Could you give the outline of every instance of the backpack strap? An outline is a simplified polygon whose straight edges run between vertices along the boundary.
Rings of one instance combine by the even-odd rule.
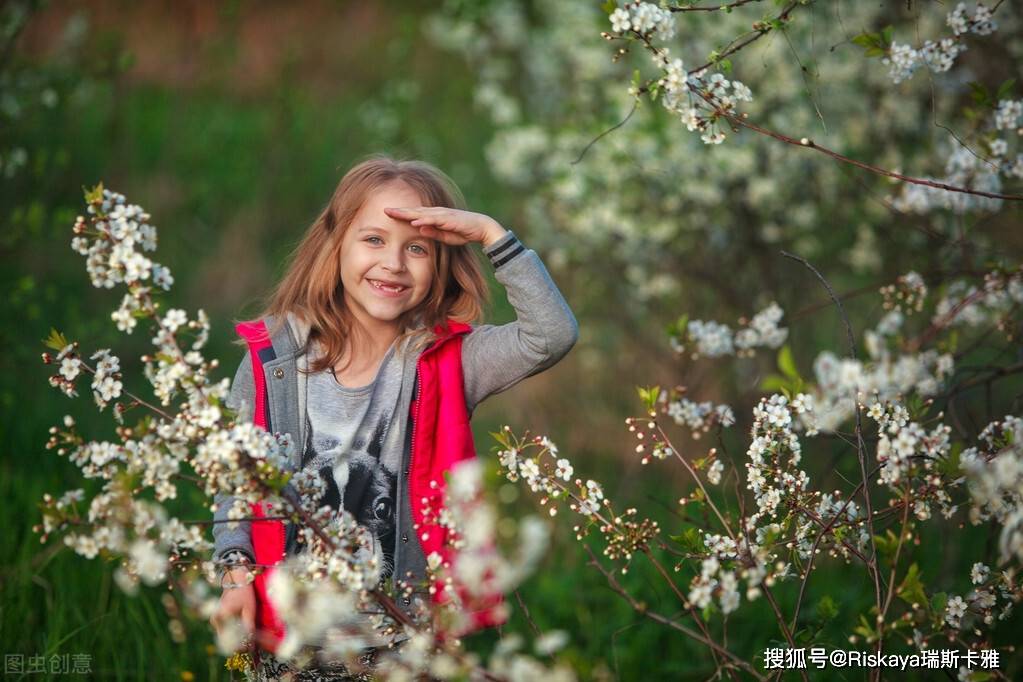
[[[276,358],[274,349],[264,321],[258,320],[254,322],[243,322],[236,325],[235,329],[238,334],[247,341],[251,358],[255,390],[254,423],[268,431],[272,428],[268,403],[266,393],[266,381],[263,364]]]
[[[264,570],[257,574],[253,584],[256,594],[257,610],[256,617],[258,629],[263,632],[263,645],[274,651],[285,635],[286,628],[274,609],[267,592],[268,583],[277,563],[283,559],[285,551],[285,528],[281,520],[258,520],[273,510],[264,502],[252,503],[252,514],[256,519],[251,522],[251,537],[256,563],[265,566]],[[235,328],[238,334],[247,341],[251,356],[255,393],[253,411],[254,423],[268,431],[272,430],[263,364],[277,357],[263,320],[236,324]]]

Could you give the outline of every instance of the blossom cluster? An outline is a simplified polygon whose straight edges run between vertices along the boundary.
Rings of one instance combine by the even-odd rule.
[[[669,338],[670,346],[678,353],[683,353],[688,346],[696,346],[690,355],[694,359],[701,357],[718,357],[734,354],[740,357],[753,355],[756,348],[761,347],[776,349],[782,345],[788,336],[788,328],[777,326],[783,315],[783,310],[774,302],[754,315],[750,321],[740,320],[741,327],[735,331],[724,324],[712,321],[693,320],[683,321],[678,324]]]
[[[953,483],[942,472],[942,464],[949,461],[951,450],[951,427],[939,423],[929,432],[919,423],[910,419],[909,413],[902,404],[874,402],[866,413],[879,424],[879,432],[876,450],[879,466],[879,483],[887,485],[898,499],[909,491],[913,502],[912,513],[921,521],[931,518],[931,502],[937,502],[945,518],[950,518],[956,509],[949,491]]]
[[[928,178],[941,183],[994,193],[1002,191],[1002,178],[1023,180],[1023,149],[1019,144],[1020,121],[1023,117],[1023,100],[1001,99],[981,127],[980,139],[989,154],[987,159],[954,137],[948,141],[951,151],[945,165],[945,174],[937,178]],[[958,214],[977,211],[995,211],[1001,207],[1002,200],[969,193],[949,192],[939,187],[917,184],[906,184],[892,202],[894,207],[904,212],[925,214],[935,209],[949,209]],[[1002,131],[1016,132],[1016,135],[1002,136]]]
[[[150,216],[137,205],[127,204],[124,195],[104,189],[101,201],[89,203],[88,214],[99,217],[89,225],[84,217],[79,216],[74,227],[74,235],[71,245],[75,251],[86,257],[86,267],[94,286],[109,289],[120,283],[136,283],[149,279],[156,286],[169,290],[174,281],[168,269],[143,254],[157,248],[157,231],[149,222]],[[90,241],[89,236],[96,237]]]
[[[548,507],[551,516],[556,516],[559,502],[565,504],[571,511],[586,517],[587,524],[573,527],[579,540],[596,528],[605,542],[604,555],[613,560],[624,559],[626,564],[621,570],[627,573],[628,563],[636,552],[645,550],[660,531],[658,523],[649,519],[636,519],[638,511],[631,507],[619,514],[615,514],[611,500],[606,497],[602,485],[594,480],[571,479],[574,469],[568,459],[559,456],[557,445],[550,441],[546,436],[517,440],[506,425],[497,436],[501,447],[498,452],[498,459],[505,477],[511,481],[523,481],[532,491],[541,495],[540,504]],[[530,449],[536,450],[535,454],[529,455]]]
[[[656,39],[663,41],[671,40],[675,33],[675,26],[672,13],[668,10],[648,2],[633,1],[626,3],[624,7],[615,9],[609,16],[613,32],[623,34],[632,31],[642,36],[648,36],[652,34]]]
[[[921,47],[915,48],[910,45],[892,42],[883,63],[890,66],[890,76],[893,82],[897,84],[911,77],[919,67],[924,66],[936,73],[946,72],[951,68],[959,54],[966,50],[966,46],[962,39],[965,34],[989,35],[998,28],[992,17],[992,10],[981,3],[977,3],[972,15],[968,13],[966,3],[961,2],[947,16],[947,25],[952,29],[953,35],[937,41],[926,40]]]
[[[923,307],[928,291],[926,284],[922,276],[914,271],[910,271],[905,274],[898,276],[893,284],[883,286],[880,290],[883,300],[883,309],[908,314],[921,311]]]
[[[607,39],[640,39],[650,52],[652,61],[662,74],[651,91],[653,98],[663,91],[662,106],[681,120],[690,132],[701,131],[701,141],[707,144],[721,144],[726,136],[717,123],[720,116],[735,113],[739,102],[752,102],[752,91],[740,81],[728,79],[719,71],[708,75],[706,67],[688,73],[681,58],[671,56],[669,47],[653,45],[652,41],[666,42],[674,36],[676,29],[671,11],[646,2],[631,2],[611,13],[612,34],[604,34]],[[633,84],[628,92],[635,97],[640,93],[639,85]]]
[[[685,397],[683,392],[674,389],[670,391],[661,391],[658,401],[661,405],[661,409],[679,425],[688,427],[694,439],[699,439],[702,434],[707,432],[715,425],[727,427],[735,423],[735,416],[730,406],[723,404],[716,405],[710,401],[695,402]]]
[[[942,354],[933,349],[918,353],[908,353],[896,356],[879,342],[881,335],[871,335],[867,348],[878,355],[868,362],[847,358],[841,358],[829,351],[820,352],[813,365],[817,382],[812,392],[817,406],[817,428],[822,431],[835,431],[855,414],[857,396],[862,393],[876,395],[879,400],[891,399],[911,391],[923,396],[934,396],[953,371],[953,357],[947,353]]]
[[[967,477],[967,485],[971,498],[969,517],[972,523],[978,524],[993,518],[1002,526],[1000,538],[1000,551],[1003,561],[1013,557],[1023,562],[1023,419],[1008,414],[1001,420],[992,422],[984,428],[979,437],[980,445],[967,448],[960,455],[961,466]]]
[[[763,519],[774,519],[782,512],[781,504],[783,499],[800,497],[800,493],[806,490],[809,483],[808,475],[798,466],[802,456],[801,442],[792,427],[793,422],[792,413],[796,408],[784,395],[774,394],[767,398],[762,398],[753,411],[754,420],[751,430],[752,440],[747,451],[747,487],[752,493],[758,509],[746,519],[747,529],[752,530]]]
[[[990,627],[996,620],[1006,620],[1013,612],[1015,603],[1020,600],[1020,587],[1012,570],[993,572],[985,563],[977,562],[971,567],[970,580],[973,587],[966,597],[954,595],[948,599],[943,617],[948,626],[957,630],[966,629],[969,620],[975,619]]]
[[[931,323],[942,328],[963,327],[977,327],[985,325],[993,325],[1001,331],[1011,334],[1012,318],[1013,313],[1023,301],[1023,265],[1013,270],[996,270],[985,273],[983,281],[979,287],[965,280],[956,280],[948,284],[942,297],[935,305]]]

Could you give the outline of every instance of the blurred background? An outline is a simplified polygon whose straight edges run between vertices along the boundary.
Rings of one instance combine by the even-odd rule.
[[[241,356],[232,343],[232,321],[250,316],[347,168],[371,151],[421,158],[440,166],[461,186],[471,210],[491,214],[539,252],[580,321],[581,342],[558,366],[481,405],[473,422],[479,452],[485,456],[502,424],[549,436],[575,464],[577,477],[601,479],[619,507],[638,506],[670,531],[687,484],[683,470],[664,461],[642,467],[624,418],[642,413],[635,386],[685,384],[694,400],[728,402],[739,420],[723,441],[739,469],[760,380],[775,369],[771,352],[752,359],[690,362],[672,352],[665,329],[682,314],[733,325],[775,300],[784,308],[798,364],[808,377],[815,352],[845,349],[844,332],[823,291],[804,268],[778,255],[783,247],[808,258],[843,293],[856,330],[875,324],[882,311],[876,289],[912,267],[929,274],[968,272],[998,257],[1020,257],[1019,209],[999,206],[977,219],[961,214],[920,214],[892,209],[890,183],[748,134],[708,148],[658,107],[644,104],[621,132],[585,145],[629,113],[628,81],[638,61],[612,63],[605,16],[594,2],[115,1],[9,2],[0,7],[0,190],[4,372],[0,378],[0,524],[7,529],[0,576],[0,635],[5,655],[87,654],[94,679],[229,679],[205,624],[185,620],[185,633],[168,633],[174,607],[154,589],[128,598],[113,585],[111,565],[82,559],[31,532],[42,496],[82,485],[77,468],[44,447],[48,428],[70,413],[93,439],[112,438],[112,422],[85,397],[70,402],[47,385],[41,342],[54,327],[91,349],[110,347],[121,357],[128,387],[144,388],[139,357],[149,346],[145,334],[119,335],[109,317],[121,294],[89,287],[83,260],[69,248],[74,217],[84,211],[82,188],[101,182],[148,210],[159,233],[158,259],[176,278],[167,305],[210,314],[213,326],[207,357],[220,357],[222,376],[231,376]],[[893,88],[878,60],[868,61],[850,37],[886,24],[939,27],[915,2],[876,8],[836,1],[804,22],[735,64],[756,95],[752,113],[797,138],[802,131],[851,155],[921,175],[942,173],[947,136],[937,124],[961,120],[971,80],[981,77],[993,88],[1018,73],[1019,21],[1007,9],[997,44],[971,46],[961,73]],[[584,679],[705,679],[714,669],[703,651],[631,611],[591,569],[566,517],[557,519],[553,549],[539,572],[511,600],[516,614],[506,627],[468,642],[484,651],[501,634],[565,629],[572,637],[566,655]],[[809,590],[820,643],[839,643],[872,593],[864,573],[837,567]],[[751,17],[697,17],[679,31],[688,65],[745,28]],[[762,600],[728,633],[735,648],[750,654],[778,644],[760,636],[774,619]],[[953,582],[992,539],[977,533],[974,545],[933,546],[935,572]],[[840,485],[855,469],[842,442],[819,442],[810,474]],[[669,604],[668,592],[640,566],[625,579],[654,604]],[[500,285],[493,281],[489,323],[514,319]],[[495,483],[501,498],[522,514],[538,505]],[[699,458],[711,446],[676,434],[685,455]],[[987,404],[963,408],[982,427]],[[202,498],[181,500],[203,518]],[[839,603],[820,605],[838,587]]]

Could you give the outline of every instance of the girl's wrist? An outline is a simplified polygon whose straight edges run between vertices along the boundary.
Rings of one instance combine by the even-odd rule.
[[[482,248],[488,248],[497,242],[508,234],[508,230],[495,221],[486,231],[484,237],[481,242]]]
[[[241,566],[232,568],[225,572],[221,580],[221,589],[235,589],[247,586],[251,583],[252,570],[245,566]]]

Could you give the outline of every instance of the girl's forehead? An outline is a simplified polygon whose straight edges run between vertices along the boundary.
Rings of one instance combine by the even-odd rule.
[[[374,188],[370,190],[363,205],[374,205],[381,209],[386,206],[391,206],[390,202],[399,201],[406,202],[401,206],[406,207],[410,205],[415,206],[423,205],[423,199],[414,188],[401,181],[393,181]]]

